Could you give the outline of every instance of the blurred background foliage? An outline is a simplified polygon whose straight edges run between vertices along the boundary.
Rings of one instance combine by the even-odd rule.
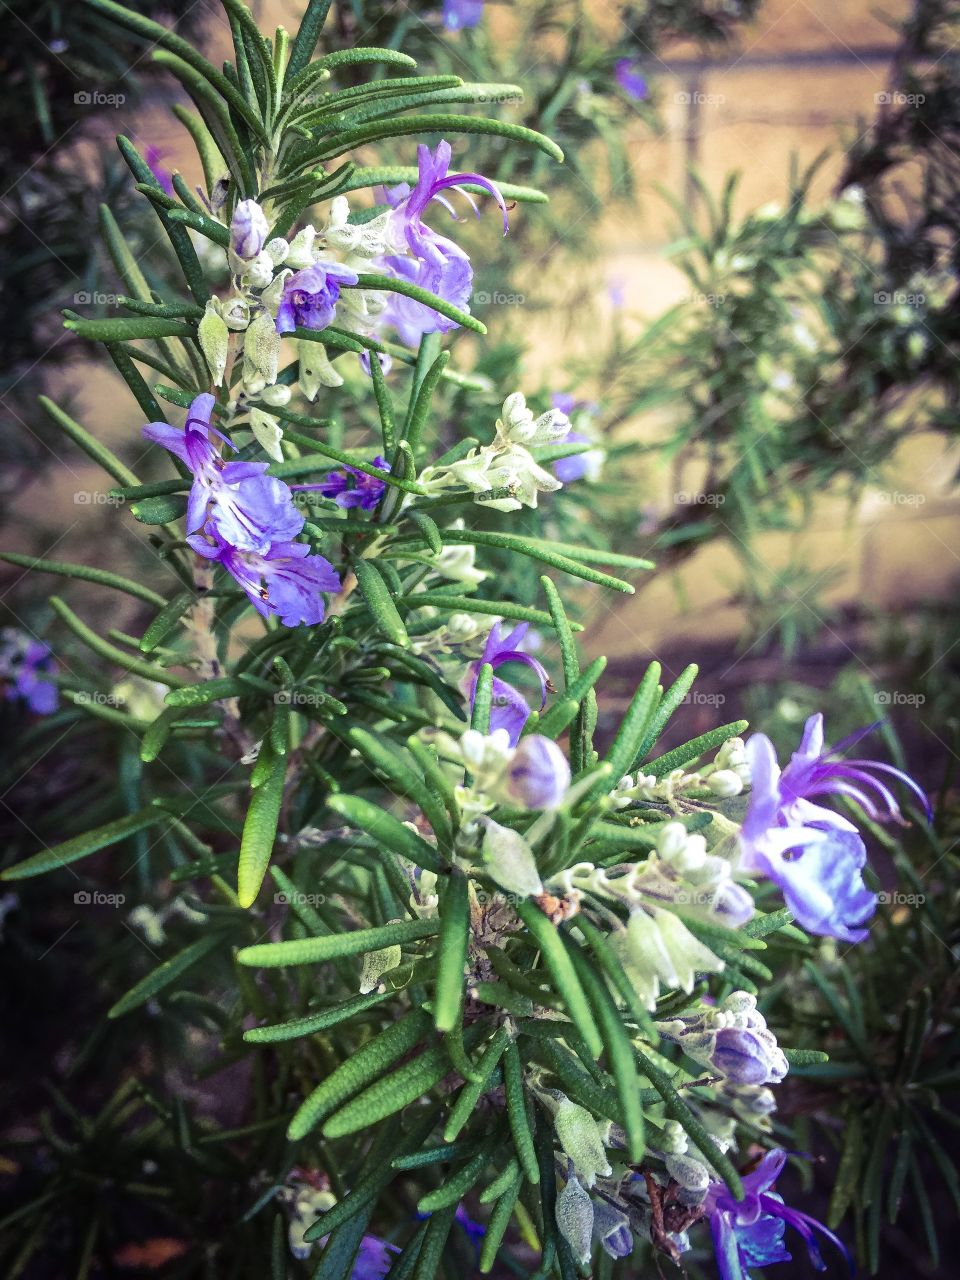
[[[937,827],[873,832],[877,884],[889,897],[868,946],[822,956],[816,972],[786,953],[772,958],[785,977],[764,1010],[782,1042],[803,1047],[829,1034],[830,1065],[793,1071],[779,1112],[785,1146],[810,1152],[811,1210],[836,1223],[866,1269],[887,1277],[949,1275],[959,1248],[957,1221],[956,763],[960,746],[957,615],[952,595],[905,608],[830,603],[831,572],[808,563],[801,544],[775,568],[764,554],[763,534],[809,532],[825,491],[854,507],[868,485],[896,493],[898,447],[926,432],[953,441],[958,408],[960,5],[918,0],[891,39],[888,85],[873,115],[851,125],[832,194],[824,195],[820,166],[784,165],[787,195],[776,204],[744,209],[735,174],[720,188],[693,172],[675,205],[672,256],[688,281],[682,302],[639,318],[610,265],[609,208],[663,199],[637,176],[632,149],[661,135],[671,110],[671,57],[696,65],[749,48],[766,5],[659,1],[608,8],[572,3],[489,4],[479,27],[447,33],[439,4],[336,3],[323,38],[330,49],[362,42],[404,49],[433,71],[524,87],[525,101],[503,113],[557,138],[568,164],[541,168],[542,157],[477,136],[459,153],[465,165],[496,179],[544,186],[551,204],[515,211],[510,237],[500,241],[491,211],[463,236],[477,266],[476,297],[519,296],[521,305],[476,304],[490,337],[455,336],[453,360],[490,387],[483,395],[444,385],[438,404],[446,439],[488,435],[504,392],[519,386],[542,408],[554,393],[572,393],[608,455],[600,480],[571,486],[515,527],[565,540],[576,536],[650,556],[667,575],[711,542],[731,547],[741,569],[722,584],[743,628],[739,653],[707,634],[676,643],[675,666],[701,661],[703,701],[681,709],[682,735],[743,714],[788,751],[807,713],[828,708],[831,737],[885,714],[887,745],[939,799]],[[144,859],[120,919],[110,904],[81,914],[40,880],[0,899],[6,980],[0,985],[0,1018],[7,1031],[25,1026],[0,1146],[0,1260],[9,1280],[141,1274],[262,1278],[262,1256],[282,1257],[284,1224],[261,1171],[291,1164],[274,1108],[289,1082],[265,1077],[262,1057],[245,1051],[237,1030],[259,1006],[253,987],[227,1002],[230,974],[211,971],[146,1007],[131,1030],[101,1017],[164,938],[186,947],[209,917],[186,885],[152,881]],[[70,2],[3,6],[0,62],[13,89],[0,103],[0,155],[9,184],[0,204],[6,251],[0,264],[0,442],[10,496],[43,467],[54,495],[60,466],[33,400],[65,358],[87,378],[90,353],[65,341],[57,312],[79,293],[110,298],[116,277],[97,239],[98,204],[106,200],[137,245],[148,280],[164,281],[169,265],[105,140],[116,130],[116,105],[77,101],[75,94],[125,94],[130,112],[156,96],[149,59]],[[0,834],[11,862],[106,815],[117,779],[130,809],[140,802],[137,745],[105,708],[69,704],[41,721],[15,700],[0,701]],[[4,622],[42,629],[47,613],[38,579],[18,594],[19,570],[4,575]],[[133,3],[200,42],[215,41],[204,5]],[[47,552],[63,513],[38,502],[17,548]],[[629,651],[610,666],[608,722],[639,661]],[[330,399],[345,436],[360,441],[366,426],[347,393]],[[87,862],[83,892],[118,890],[106,859]],[[131,557],[110,507],[87,536],[114,538],[118,562]],[[90,694],[100,691],[96,673],[69,647],[59,657]],[[127,686],[118,694],[134,715],[156,692]],[[644,89],[630,93],[616,78],[625,59]],[[273,1275],[309,1275],[286,1258]],[[516,1275],[531,1269],[518,1241]]]

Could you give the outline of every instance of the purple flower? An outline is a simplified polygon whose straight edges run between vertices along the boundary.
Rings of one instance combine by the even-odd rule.
[[[734,1085],[766,1084],[770,1075],[770,1064],[767,1049],[760,1037],[748,1029],[732,1027],[724,1027],[717,1032],[714,1047],[710,1057],[711,1064]]]
[[[160,163],[166,153],[154,145],[148,145],[145,150],[144,159],[154,178],[166,194],[173,196],[175,194],[171,172]]]
[[[358,508],[371,511],[380,500],[387,486],[385,482],[348,465],[341,470],[332,471],[324,481],[316,484],[291,486],[297,490],[316,491],[327,497],[332,498],[339,507],[346,509]],[[386,459],[378,455],[372,459],[372,465],[385,472],[389,472],[390,466]]]
[[[0,649],[0,676],[11,680],[4,692],[8,700],[21,699],[26,703],[30,711],[39,715],[47,715],[55,712],[59,704],[59,693],[57,687],[50,679],[56,667],[50,649],[43,641],[27,639],[22,633],[10,628],[3,631]]]
[[[338,263],[327,262],[302,269],[286,279],[276,319],[276,328],[279,333],[289,333],[300,327],[318,330],[326,327],[334,320],[336,304],[343,284],[353,285],[359,281],[354,271]]]
[[[595,477],[598,469],[596,463],[598,454],[586,451],[556,460],[552,465],[553,473],[565,486],[591,476]],[[599,406],[586,401],[578,400],[570,393],[554,393],[551,398],[552,407],[559,410],[570,418],[574,413],[593,418],[599,411]],[[572,429],[554,442],[557,444],[591,443],[590,437],[581,432]]]
[[[792,1259],[782,1242],[787,1224],[798,1231],[805,1241],[811,1261],[818,1270],[826,1270],[814,1233],[820,1232],[840,1249],[852,1269],[852,1259],[842,1242],[820,1222],[807,1214],[787,1207],[779,1196],[770,1190],[782,1170],[787,1155],[781,1150],[767,1152],[754,1170],[743,1177],[745,1195],[742,1201],[736,1201],[722,1182],[710,1182],[703,1205],[705,1214],[709,1219],[721,1280],[749,1280],[749,1269]]]
[[[532,734],[521,740],[507,769],[508,787],[511,794],[524,808],[544,810],[557,808],[563,801],[571,780],[570,767],[563,753],[554,741],[542,735]]]
[[[615,1259],[627,1257],[633,1252],[634,1242],[628,1217],[602,1197],[597,1197],[593,1202],[594,1213],[593,1228],[593,1235],[607,1254]]]
[[[392,1254],[399,1252],[397,1247],[369,1234],[363,1237],[358,1255],[351,1274],[351,1280],[382,1280],[390,1268],[393,1260]]]
[[[187,540],[195,551],[206,558],[218,561],[241,586],[258,612],[265,617],[274,612],[285,626],[312,625],[322,622],[325,615],[325,603],[321,593],[339,591],[341,584],[335,569],[323,556],[311,554],[307,544],[293,541],[275,541],[263,552],[239,549],[226,543],[209,524],[205,530],[207,537],[192,534]]]
[[[464,182],[480,187],[493,196],[502,211],[505,235],[508,229],[507,207],[497,187],[481,175],[472,173],[450,174],[451,146],[442,140],[433,153],[422,143],[418,148],[418,181],[412,191],[405,183],[390,190],[386,198],[394,206],[391,218],[391,235],[396,242],[403,243],[415,261],[403,255],[392,255],[381,259],[380,265],[400,278],[427,290],[462,310],[468,310],[473,276],[468,255],[453,241],[436,233],[421,220],[427,206],[435,199],[456,217],[443,192],[448,189],[460,191],[479,215],[475,202],[463,188]],[[393,293],[383,314],[384,321],[394,324],[406,345],[416,345],[424,333],[447,331],[459,326],[426,305]]]
[[[754,734],[745,747],[752,777],[750,801],[740,835],[741,870],[767,876],[778,884],[799,924],[808,931],[852,942],[863,941],[868,931],[862,926],[875,912],[876,898],[863,882],[862,869],[866,860],[865,846],[856,828],[847,818],[811,802],[810,796],[844,795],[858,804],[871,819],[903,821],[897,801],[883,781],[872,774],[880,772],[897,778],[920,798],[929,819],[932,815],[926,798],[912,778],[888,764],[865,760],[841,760],[836,755],[877,726],[863,728],[831,749],[823,750],[823,716],[818,713],[808,719],[799,749],[781,774],[772,743],[764,734]]]
[[[225,462],[220,451],[220,441],[233,447],[227,437],[210,424],[215,402],[212,394],[202,393],[191,404],[183,432],[160,421],[142,427],[144,437],[164,447],[187,464],[194,476],[188,500],[186,528],[189,535],[204,527],[212,527],[223,541],[243,550],[265,551],[272,541],[293,539],[302,529],[304,518],[293,503],[289,487],[278,479],[265,474],[269,464],[243,461]]]
[[[237,258],[245,262],[251,262],[257,258],[263,249],[269,234],[269,224],[261,207],[254,199],[246,199],[237,204],[230,224],[230,248]]]
[[[481,659],[471,664],[466,684],[466,692],[472,709],[474,703],[478,678],[482,666],[489,663],[495,670],[504,663],[517,662],[530,668],[538,676],[541,692],[541,711],[546,701],[546,692],[550,686],[548,674],[540,662],[519,648],[529,627],[529,623],[521,623],[506,636],[502,635],[503,622],[497,622],[489,633]],[[492,689],[493,693],[489,730],[507,729],[511,746],[516,746],[531,710],[523,695],[504,680],[494,676]]]
[[[449,31],[475,27],[481,21],[483,14],[484,0],[444,0],[443,7],[443,25]]]
[[[637,101],[645,101],[649,96],[649,88],[646,80],[639,70],[639,63],[635,60],[628,58],[624,58],[617,61],[614,70],[614,75],[617,83],[628,96]]]

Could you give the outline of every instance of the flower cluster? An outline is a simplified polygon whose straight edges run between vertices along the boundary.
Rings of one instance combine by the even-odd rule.
[[[50,679],[56,669],[50,648],[41,641],[30,637],[14,628],[7,627],[0,630],[0,680],[3,684],[4,697],[8,700],[22,700],[33,714],[48,715],[57,709],[59,702],[58,686]]]
[[[158,421],[142,428],[144,437],[163,446],[189,468],[192,478],[186,513],[187,542],[199,556],[219,563],[237,580],[260,615],[277,614],[284,626],[311,625],[322,622],[325,612],[323,593],[340,590],[340,579],[332,565],[322,556],[310,553],[308,545],[294,540],[303,528],[304,516],[295,505],[289,486],[266,474],[268,464],[223,458],[223,447],[234,448],[231,440],[211,424],[216,400],[206,392],[193,399],[183,431]]]

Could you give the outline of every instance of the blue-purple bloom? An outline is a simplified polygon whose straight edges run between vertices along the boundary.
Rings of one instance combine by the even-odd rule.
[[[623,58],[615,63],[614,74],[618,86],[630,97],[636,101],[645,101],[649,96],[649,85],[639,69],[640,64],[635,59]]]
[[[520,646],[529,627],[529,623],[521,623],[504,637],[502,622],[497,622],[490,631],[481,658],[471,664],[466,684],[466,692],[472,709],[475,699],[477,682],[482,665],[489,664],[495,669],[507,662],[516,662],[532,669],[539,680],[541,692],[541,711],[546,702],[546,692],[551,687],[546,670],[537,659],[522,651]],[[521,693],[505,681],[495,676],[492,685],[492,704],[489,728],[491,732],[501,728],[506,729],[511,746],[517,746],[523,728],[531,713],[530,707]]]
[[[209,526],[205,530],[211,540],[195,535],[188,540],[195,551],[206,558],[218,561],[244,590],[257,611],[264,617],[271,613],[277,614],[284,626],[313,625],[322,622],[325,615],[325,603],[321,593],[340,591],[341,581],[333,566],[322,556],[311,553],[307,544],[293,541],[275,541],[263,552],[238,549],[217,536],[216,531]]]
[[[386,488],[385,482],[346,464],[343,469],[330,472],[322,482],[315,484],[291,486],[296,490],[315,491],[328,498],[332,498],[339,507],[346,509],[358,508],[369,511],[373,509],[381,499]],[[378,455],[371,460],[371,465],[389,473],[390,466],[386,459]]]
[[[289,487],[276,478],[265,475],[269,464],[249,461],[224,461],[220,448],[222,442],[233,447],[229,439],[210,423],[216,400],[210,393],[202,393],[191,404],[183,432],[160,421],[142,427],[144,437],[164,447],[187,464],[194,476],[188,500],[186,530],[190,535],[205,527],[211,529],[225,542],[236,548],[253,551],[265,551],[273,541],[294,538],[303,527],[304,517],[293,503]]]
[[[444,0],[443,7],[443,24],[447,30],[452,31],[475,27],[481,21],[483,14],[484,0]]]
[[[588,451],[558,459],[551,464],[553,473],[562,484],[567,485],[582,480],[596,471]],[[558,409],[569,417],[576,413],[592,417],[598,412],[598,406],[589,402],[578,400],[570,393],[554,393],[551,398],[552,407]],[[583,433],[572,429],[554,442],[559,445],[579,443],[588,444],[592,443],[589,437]]]
[[[841,1241],[824,1225],[809,1215],[787,1207],[771,1189],[787,1160],[783,1150],[773,1150],[765,1154],[755,1169],[743,1177],[745,1195],[743,1201],[736,1201],[722,1182],[710,1182],[703,1205],[704,1212],[709,1221],[721,1280],[749,1280],[749,1269],[792,1259],[783,1242],[786,1226],[790,1226],[799,1232],[805,1241],[812,1264],[819,1270],[826,1270],[816,1239],[816,1232],[820,1232],[840,1249],[852,1269],[851,1256]]]
[[[380,265],[389,273],[429,291],[464,311],[469,311],[473,274],[468,255],[453,241],[435,232],[421,220],[427,207],[434,199],[456,217],[443,192],[450,188],[460,191],[479,215],[475,202],[461,186],[465,183],[480,187],[492,195],[502,211],[505,235],[508,229],[507,207],[500,192],[491,181],[475,173],[450,174],[451,146],[442,140],[433,153],[422,143],[418,148],[418,180],[414,189],[403,183],[387,192],[387,200],[392,206],[391,233],[395,241],[405,243],[411,257],[404,254],[389,255],[380,260]],[[428,306],[399,294],[391,294],[383,315],[384,321],[394,325],[405,345],[416,346],[425,333],[444,332],[459,327],[456,322],[438,313]]]
[[[770,1079],[770,1063],[767,1048],[759,1036],[749,1029],[733,1027],[724,1027],[717,1032],[710,1060],[715,1069],[735,1085],[766,1084]]]
[[[10,680],[3,692],[7,700],[21,699],[32,713],[46,715],[53,713],[59,705],[59,691],[50,678],[56,668],[50,648],[42,641],[29,639],[12,628],[4,629],[0,646],[0,678]]]
[[[351,1280],[382,1280],[392,1265],[394,1255],[399,1252],[397,1247],[374,1236],[368,1235],[363,1237],[358,1255],[351,1274]]]
[[[319,330],[328,326],[333,320],[342,285],[354,285],[359,281],[356,272],[339,263],[330,261],[316,264],[294,273],[285,281],[280,305],[276,317],[276,329],[280,334],[293,332],[297,327]]]
[[[151,144],[146,147],[144,154],[145,161],[152,175],[165,193],[172,196],[175,194],[171,173],[161,162],[165,154],[160,148]]]
[[[929,819],[932,815],[926,797],[913,779],[891,765],[875,761],[839,758],[839,754],[877,726],[861,729],[832,748],[824,750],[823,717],[818,713],[807,720],[799,749],[781,774],[772,743],[764,734],[754,734],[745,745],[751,773],[751,797],[740,835],[741,871],[768,876],[778,884],[799,925],[811,932],[855,943],[868,936],[864,924],[875,912],[876,898],[863,882],[862,872],[867,852],[856,827],[846,818],[811,801],[814,796],[843,795],[857,803],[871,820],[903,821],[897,800],[876,772],[896,778],[919,798]]]

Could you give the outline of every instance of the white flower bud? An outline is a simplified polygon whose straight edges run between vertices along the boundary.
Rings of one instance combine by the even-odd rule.
[[[286,265],[296,270],[300,270],[313,265],[315,260],[314,243],[316,236],[316,230],[311,224],[301,229],[289,244],[284,261]]]
[[[291,388],[283,384],[278,383],[266,388],[261,394],[261,399],[266,403],[272,407],[283,407],[289,403],[292,395]]]
[[[242,296],[235,296],[223,303],[221,309],[224,320],[228,328],[234,331],[242,331],[246,329],[250,320],[250,312],[249,303]]]
[[[522,835],[487,818],[480,820],[486,829],[481,850],[485,868],[498,885],[510,892],[525,897],[542,894],[543,888],[534,857],[529,845]]]
[[[299,381],[300,389],[309,401],[314,401],[321,387],[340,387],[343,383],[343,379],[333,366],[326,354],[326,350],[322,344],[308,340],[298,340],[297,345],[299,361]]]
[[[201,349],[215,386],[222,384],[226,366],[230,332],[221,314],[218,301],[212,298],[207,301],[204,315],[200,321],[198,328],[198,338]]]
[[[705,1193],[710,1181],[710,1174],[706,1167],[698,1161],[686,1155],[677,1155],[667,1154],[664,1162],[671,1178],[686,1190],[698,1193]]]
[[[707,785],[711,792],[721,798],[729,798],[739,795],[743,790],[743,780],[735,770],[720,770],[708,776]]]
[[[283,453],[280,446],[283,435],[282,429],[276,419],[272,416],[255,407],[250,407],[250,428],[257,441],[269,456],[276,461],[283,461]]]
[[[591,1198],[575,1176],[571,1175],[556,1201],[555,1212],[557,1227],[570,1246],[576,1260],[583,1268],[588,1265],[591,1257],[594,1220],[594,1208]]]
[[[369,994],[377,988],[383,975],[397,968],[401,962],[401,948],[398,944],[387,948],[365,953],[363,960],[359,990],[361,994]]]
[[[250,288],[263,289],[272,282],[274,273],[274,263],[269,253],[264,251],[243,270],[242,278],[244,285]]]
[[[663,861],[672,862],[675,857],[683,853],[686,847],[688,839],[688,832],[681,822],[668,822],[661,830],[657,839],[657,850]]]
[[[276,382],[282,337],[277,331],[272,317],[265,312],[260,312],[251,323],[245,332],[243,354],[243,383],[249,395],[257,395],[267,386]]]
[[[266,244],[265,251],[275,266],[281,265],[285,260],[289,251],[289,245],[286,239],[279,237],[275,237]]]
[[[593,1187],[598,1176],[608,1177],[612,1171],[607,1159],[598,1122],[586,1109],[564,1097],[559,1107],[554,1120],[557,1135],[564,1150],[573,1162],[578,1175],[583,1179],[587,1187]]]

